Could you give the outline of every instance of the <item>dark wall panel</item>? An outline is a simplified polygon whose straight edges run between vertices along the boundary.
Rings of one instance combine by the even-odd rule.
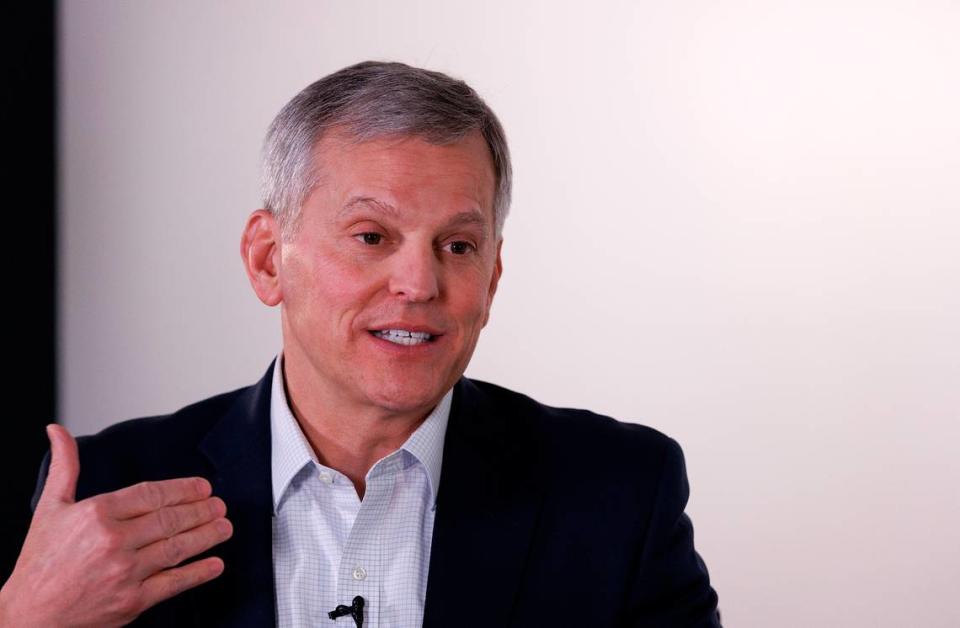
[[[47,447],[44,426],[56,417],[55,347],[56,293],[56,164],[55,144],[56,54],[56,3],[40,1],[13,4],[3,11],[2,61],[4,82],[2,100],[4,164],[2,180],[4,272],[2,320],[5,328],[4,376],[6,405],[0,437],[0,468],[3,474],[0,526],[0,581],[5,581],[13,567],[30,520],[29,499],[33,491],[40,459]]]

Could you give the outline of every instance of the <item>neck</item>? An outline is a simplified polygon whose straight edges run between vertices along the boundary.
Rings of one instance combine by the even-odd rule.
[[[374,464],[379,460],[400,448],[409,437],[425,420],[433,407],[409,412],[391,412],[380,408],[348,403],[334,395],[326,395],[311,378],[302,376],[300,369],[288,367],[286,354],[282,362],[282,378],[289,407],[320,462],[326,466],[336,470],[350,479],[362,500],[365,490],[365,477]]]

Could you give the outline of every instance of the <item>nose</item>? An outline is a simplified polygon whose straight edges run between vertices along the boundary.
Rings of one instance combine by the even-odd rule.
[[[436,298],[439,294],[438,260],[432,247],[422,246],[415,246],[411,245],[394,253],[390,272],[389,289],[392,295],[400,297],[409,302],[426,302]]]

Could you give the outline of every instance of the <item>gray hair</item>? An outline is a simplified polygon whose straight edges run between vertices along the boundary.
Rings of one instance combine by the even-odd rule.
[[[512,175],[509,153],[503,128],[493,112],[472,88],[464,82],[438,72],[413,67],[400,63],[367,61],[344,68],[309,85],[284,106],[270,126],[264,142],[262,157],[264,207],[276,216],[285,239],[296,233],[302,204],[317,183],[318,173],[314,171],[313,150],[325,133],[334,127],[343,128],[359,142],[394,135],[419,137],[433,144],[441,145],[457,142],[473,131],[480,131],[488,146],[493,160],[495,179],[494,209],[495,233],[499,238],[510,206]]]

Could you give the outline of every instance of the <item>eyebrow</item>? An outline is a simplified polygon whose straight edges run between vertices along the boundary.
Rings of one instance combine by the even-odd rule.
[[[379,200],[373,197],[365,196],[355,196],[350,199],[338,213],[337,216],[339,218],[349,214],[360,206],[372,208],[382,213],[397,217],[399,213],[397,209],[388,203]]]
[[[401,213],[391,204],[370,196],[356,196],[351,198],[337,214],[337,218],[342,218],[361,207],[369,208],[395,218]],[[456,213],[448,223],[448,226],[477,225],[481,227],[485,235],[489,222],[480,210],[469,210]]]

